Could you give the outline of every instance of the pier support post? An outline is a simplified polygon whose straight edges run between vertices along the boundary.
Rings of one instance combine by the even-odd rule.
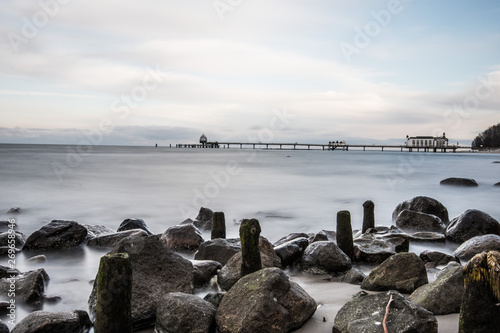
[[[226,238],[225,216],[223,212],[215,212],[213,213],[212,224],[211,239],[222,238]]]
[[[107,254],[101,258],[96,282],[96,310],[94,328],[94,333],[128,333],[132,332],[131,302],[132,292],[132,269],[130,259],[128,253]]]
[[[364,212],[363,217],[362,233],[365,233],[368,229],[376,227],[375,226],[374,207],[374,203],[370,200],[368,200],[363,203]]]
[[[337,244],[340,249],[352,260],[354,257],[353,236],[352,232],[351,219],[349,211],[344,210],[337,213],[337,228],[336,232]]]
[[[262,268],[259,245],[259,240],[261,229],[260,225],[258,220],[254,219],[244,219],[241,224],[239,230],[241,243],[242,261],[241,272],[241,276],[244,276],[259,270]]]
[[[465,333],[472,332],[479,333],[496,332],[500,326],[500,308],[498,304],[500,301],[500,253],[496,251],[483,252],[474,256],[464,268],[464,285],[465,289],[463,295],[459,320],[459,333]]]

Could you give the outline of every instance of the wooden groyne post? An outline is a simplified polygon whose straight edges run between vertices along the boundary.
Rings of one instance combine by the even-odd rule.
[[[352,260],[354,257],[353,234],[352,233],[351,219],[350,212],[346,210],[337,212],[337,235],[336,233],[337,243],[338,247]]]
[[[259,240],[261,229],[260,225],[258,220],[254,219],[244,219],[241,224],[239,229],[241,244],[242,260],[241,273],[241,277],[259,270],[262,268],[259,245]]]
[[[225,216],[223,212],[215,212],[213,213],[212,224],[211,239],[222,238],[226,238]]]
[[[374,206],[375,206],[373,202],[370,200],[368,200],[363,203],[364,212],[363,216],[362,233],[365,233],[368,229],[373,228],[375,227]]]

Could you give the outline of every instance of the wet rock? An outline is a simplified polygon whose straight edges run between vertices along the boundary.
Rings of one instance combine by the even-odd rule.
[[[477,187],[478,185],[476,181],[474,179],[462,178],[450,177],[452,178],[447,178],[441,181],[440,184],[441,185],[461,186],[464,187]]]
[[[216,307],[217,309],[219,306],[221,301],[225,294],[225,292],[223,293],[208,293],[204,298],[204,300],[210,303]]]
[[[197,288],[201,288],[207,286],[210,282],[212,278],[217,274],[218,270],[222,268],[222,266],[219,262],[210,260],[206,260],[200,261],[196,260],[193,261],[194,287]]]
[[[385,293],[373,294],[362,293],[355,297],[341,308],[336,316],[332,333],[339,333],[366,332],[383,332],[382,325],[386,311],[386,307],[389,302],[391,295],[393,300],[390,305],[387,320],[387,328],[388,332],[406,333],[438,333],[438,322],[434,315],[430,312],[415,304],[396,291],[390,291]]]
[[[430,284],[426,284],[418,288],[410,295],[409,299],[418,305],[430,311],[436,315],[442,315],[454,313],[459,313],[464,289],[464,281],[462,267],[458,265],[451,265],[444,269],[436,280]]]
[[[448,226],[446,232],[447,239],[457,243],[462,243],[472,238],[472,237],[490,234],[500,235],[500,223],[490,215],[482,211],[473,209],[469,209],[464,212],[452,220]]]
[[[351,268],[341,279],[341,281],[347,283],[357,285],[361,285],[362,282],[366,276],[363,272],[356,268]]]
[[[27,259],[26,262],[33,263],[45,263],[47,261],[47,257],[44,255],[38,255]]]
[[[408,238],[409,237],[411,241],[420,242],[438,242],[445,243],[446,241],[446,237],[445,235],[441,233],[431,232],[418,232],[414,233],[408,234]]]
[[[177,293],[168,293],[162,296],[158,302],[155,332],[160,333],[188,333],[192,332],[209,333],[215,332],[215,320],[216,308],[210,303],[197,296],[193,295],[175,292]]]
[[[331,241],[336,243],[337,241],[337,235],[335,231],[331,231],[323,230],[321,231],[313,236],[313,237],[309,239],[309,242],[312,243],[320,241]]]
[[[41,304],[43,300],[45,289],[50,279],[48,275],[43,268],[19,274],[14,278],[6,277],[0,281],[0,295],[7,295],[11,286],[14,281],[16,297],[16,303],[35,305]]]
[[[224,290],[228,290],[241,278],[242,274],[241,272],[242,256],[241,252],[238,252],[228,261],[218,273],[218,282],[220,287]],[[259,241],[259,245],[261,260],[262,267],[276,267],[280,268],[282,267],[280,258],[276,254],[272,245],[266,238],[260,236]]]
[[[153,235],[153,233],[151,232],[143,219],[135,218],[128,218],[123,221],[120,225],[117,230],[117,232],[136,229],[141,229],[145,231],[148,235]]]
[[[409,238],[407,234],[391,233],[366,233],[361,235],[361,237],[354,239],[354,243],[355,261],[360,261],[368,263],[381,263],[396,253],[408,252],[409,248]]]
[[[9,232],[0,233],[0,247],[8,247],[10,243],[11,245],[13,239],[15,248],[22,249],[26,241],[26,237],[23,233],[16,231],[7,231]]]
[[[176,292],[193,293],[194,288],[193,283],[193,266],[191,262],[183,258],[176,253],[166,248],[164,244],[156,236],[138,237],[126,238],[119,242],[108,254],[123,253],[128,253],[132,266],[132,321],[133,329],[136,330],[150,326],[154,324],[156,313],[156,302],[159,295],[163,295],[166,292]],[[89,307],[91,315],[95,315],[95,306],[96,286],[94,282],[93,289],[89,299]]]
[[[71,312],[59,312],[37,311],[31,313],[19,322],[10,333],[55,333],[53,332],[62,333],[88,333],[92,325],[92,323],[86,311],[76,310]]]
[[[484,251],[500,251],[500,236],[491,234],[487,234],[489,235],[477,236],[472,238],[463,243],[455,250],[454,255],[461,259],[465,260],[469,260],[476,255]]]
[[[500,186],[500,182],[498,182],[493,185],[495,186]]]
[[[280,257],[283,268],[285,268],[292,265],[298,260],[302,257],[303,253],[308,246],[309,242],[307,238],[303,237],[299,237],[291,240],[280,245],[274,247],[276,254]]]
[[[106,226],[102,225],[96,225],[82,224],[87,230],[87,241],[94,238],[105,235],[115,233],[116,231]]]
[[[123,239],[130,237],[148,237],[147,232],[141,229],[132,229],[130,230],[122,231],[108,234],[100,235],[88,241],[87,246],[94,247],[107,248],[111,248],[115,246],[119,242]]]
[[[0,265],[0,278],[5,278],[3,277],[9,278],[13,275],[16,276],[20,274],[20,271],[16,269],[12,268],[12,270],[10,267],[6,266]]]
[[[14,208],[10,208],[6,213],[7,214],[12,214],[12,215],[16,214],[20,214],[22,213],[22,209],[19,207],[12,207]]]
[[[0,232],[7,232],[12,229],[13,230],[18,230],[18,226],[16,223],[12,223],[9,221],[0,221]]]
[[[399,253],[390,257],[381,264],[373,269],[363,281],[361,285],[361,288],[372,291],[379,291],[396,290],[402,293],[411,293],[416,289],[424,284],[428,283],[427,273],[424,262],[414,253]]]
[[[211,209],[207,208],[201,207],[198,215],[193,223],[196,227],[202,230],[212,230],[213,212]]]
[[[305,233],[292,233],[288,235],[281,238],[276,242],[273,245],[275,248],[285,243],[287,243],[298,238],[304,238],[309,239],[310,235],[309,235]]]
[[[0,333],[9,333],[9,329],[7,325],[1,320],[0,321]]]
[[[74,221],[58,220],[54,220],[29,236],[22,250],[43,250],[52,249],[69,248],[77,246],[83,243],[87,235],[87,229],[83,226]]]
[[[217,261],[224,265],[237,253],[241,251],[241,247],[239,239],[214,239],[212,240],[206,241],[200,245],[197,251],[194,256],[194,260],[212,260]]]
[[[266,268],[242,277],[224,296],[217,311],[216,319],[219,333],[245,333],[264,332],[283,333],[292,331],[302,326],[315,312],[317,304],[298,284],[291,282],[283,271],[277,268]]]
[[[408,232],[419,232],[423,231],[432,232],[444,233],[446,229],[446,224],[438,217],[434,215],[403,209],[398,215],[395,222],[397,226],[402,230]]]
[[[429,197],[423,196],[418,196],[403,202],[398,205],[393,212],[392,216],[392,220],[395,221],[400,213],[404,210],[408,210],[437,216],[441,219],[443,223],[448,224],[449,220],[448,212],[446,208],[437,200]]]
[[[162,235],[160,239],[165,245],[168,248],[175,251],[193,251],[198,249],[200,245],[204,242],[202,235],[199,229],[192,224],[186,224],[184,225],[179,225],[168,228]]]
[[[318,274],[339,273],[348,271],[352,267],[352,263],[350,259],[334,242],[326,241],[319,241],[310,244],[303,253],[300,263],[300,267],[305,271],[312,274]]]
[[[436,266],[445,265],[449,263],[450,262],[459,262],[459,260],[454,256],[449,255],[438,251],[433,251],[427,250],[422,252],[419,256],[421,260],[425,263],[429,263],[430,262],[435,263]]]

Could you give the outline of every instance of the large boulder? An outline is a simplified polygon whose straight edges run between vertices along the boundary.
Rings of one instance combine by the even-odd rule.
[[[464,178],[451,177],[445,179],[440,182],[440,185],[463,186],[461,187],[476,187],[479,185],[478,184],[474,179]]]
[[[195,226],[203,230],[210,230],[212,229],[213,217],[213,212],[210,208],[201,207],[198,215],[193,223]]]
[[[352,266],[351,260],[334,242],[328,241],[319,241],[310,244],[303,253],[300,263],[301,268],[308,273],[317,274],[340,273],[348,271]]]
[[[500,252],[500,236],[491,234],[487,234],[489,235],[477,236],[472,238],[468,240],[463,243],[455,250],[454,255],[461,259],[465,260],[469,260],[476,255],[484,251],[496,251]]]
[[[144,230],[138,229],[132,229],[130,230],[122,231],[108,234],[100,235],[91,239],[87,242],[87,246],[94,247],[100,247],[104,248],[108,247],[111,248],[115,246],[119,242],[123,239],[129,237],[147,237],[148,235]]]
[[[464,212],[452,220],[448,226],[446,232],[447,239],[457,243],[462,243],[474,237],[489,234],[493,234],[500,235],[500,223],[490,215],[482,211],[473,209],[469,209]]]
[[[135,218],[126,218],[120,225],[117,230],[117,232],[136,229],[141,229],[145,231],[149,235],[153,235],[153,233],[151,232],[143,219]]]
[[[272,245],[275,247],[275,248],[285,243],[289,242],[298,238],[304,238],[308,239],[310,236],[309,234],[303,233],[292,233],[281,238]]]
[[[402,233],[388,233],[383,231],[380,233],[376,232],[370,233],[366,233],[354,239],[354,253],[355,261],[360,261],[368,263],[380,264],[381,263],[396,253],[408,252],[409,248],[409,236]]]
[[[159,298],[157,308],[157,318],[155,328],[155,333],[210,333],[215,332],[215,320],[216,308],[210,303],[195,295],[176,292],[177,293],[167,293]]]
[[[11,333],[55,333],[53,332],[62,333],[86,333],[90,330],[92,323],[86,311],[76,310],[71,312],[58,312],[36,311],[31,313],[20,321],[12,330]]]
[[[166,248],[164,244],[159,240],[157,236],[149,236],[147,237],[132,237],[126,238],[119,242],[108,254],[125,253],[129,254],[132,267],[132,298],[131,302],[132,312],[132,322],[134,330],[150,326],[154,324],[156,316],[156,304],[158,296],[170,292],[176,292],[193,293],[194,289],[193,280],[193,265],[189,260],[185,259],[178,254]],[[91,315],[95,315],[96,287],[95,282],[89,300],[89,307]]]
[[[436,315],[442,315],[454,313],[459,313],[464,290],[464,280],[462,268],[459,264],[455,263],[446,267],[435,281],[429,284],[424,285],[418,288],[410,295],[409,299],[418,305],[430,311]]]
[[[299,237],[286,242],[274,247],[276,254],[280,257],[282,264],[283,268],[285,268],[292,265],[298,260],[302,257],[303,253],[308,246],[309,242],[307,238],[303,237]]]
[[[423,196],[418,196],[403,202],[398,205],[393,212],[392,217],[393,222],[395,222],[399,214],[404,210],[408,210],[428,214],[438,216],[446,225],[449,221],[448,210],[437,200],[429,197]]]
[[[396,224],[401,230],[409,232],[415,232],[426,231],[444,233],[446,229],[446,224],[437,216],[420,212],[404,209],[398,215],[395,222]]]
[[[185,224],[183,225],[178,225],[168,228],[162,235],[160,239],[165,245],[168,248],[175,251],[184,251],[182,250],[192,251],[198,249],[200,245],[204,242],[202,235],[199,229],[192,224]]]
[[[289,281],[289,277],[279,268],[266,268],[245,276],[238,281],[223,297],[217,312],[216,319],[219,333],[251,333],[258,332],[275,333],[290,332],[302,326],[315,312],[317,305],[314,299],[309,296],[298,284]]]
[[[369,294],[362,292],[351,301],[345,304],[338,312],[334,322],[332,333],[375,332],[383,333],[382,323],[386,314],[386,308],[392,295],[392,300],[389,306],[387,319],[386,323],[388,332],[406,333],[438,333],[438,322],[434,315],[430,312],[415,304],[396,291],[390,291],[385,293]]]
[[[43,300],[45,292],[45,289],[50,279],[45,270],[43,268],[36,270],[18,274],[12,274],[16,277],[5,277],[0,280],[0,294],[2,298],[7,297],[11,288],[12,282],[14,282],[15,288],[16,303],[33,305],[36,307],[40,306]]]
[[[87,234],[87,230],[85,227],[74,221],[58,220],[53,220],[53,221],[31,234],[27,239],[23,248],[23,250],[42,250],[68,248],[79,246],[86,238]]]
[[[379,291],[396,290],[402,293],[411,293],[416,289],[421,286],[428,283],[427,273],[424,262],[414,253],[399,253],[390,257],[381,264],[373,269],[363,281],[361,285],[361,288],[372,291]]]
[[[218,273],[218,283],[220,287],[224,290],[228,290],[241,278],[242,254],[243,253],[239,252],[228,261]],[[282,267],[280,259],[275,252],[271,243],[264,237],[260,236],[259,241],[259,246],[261,258],[261,263],[263,268],[274,267],[280,268]]]
[[[241,245],[239,239],[224,239],[219,238],[215,239],[206,241],[200,245],[197,251],[194,256],[194,260],[214,260],[220,262],[223,266],[227,263],[232,256],[241,251]]]

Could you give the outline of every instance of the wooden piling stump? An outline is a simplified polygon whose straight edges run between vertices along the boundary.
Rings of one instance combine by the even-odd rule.
[[[370,200],[368,200],[363,203],[364,213],[363,218],[362,233],[365,233],[368,229],[376,227],[375,226],[374,207],[374,203]]]
[[[211,239],[222,238],[226,238],[225,216],[223,212],[215,212],[213,213],[212,224]]]
[[[353,261],[354,256],[353,237],[352,232],[351,219],[349,211],[344,210],[337,213],[337,244],[340,249]]]
[[[241,277],[259,270],[262,268],[259,245],[259,240],[261,229],[260,225],[258,220],[254,219],[246,219],[242,221],[239,231],[241,242],[242,261],[241,272]]]

